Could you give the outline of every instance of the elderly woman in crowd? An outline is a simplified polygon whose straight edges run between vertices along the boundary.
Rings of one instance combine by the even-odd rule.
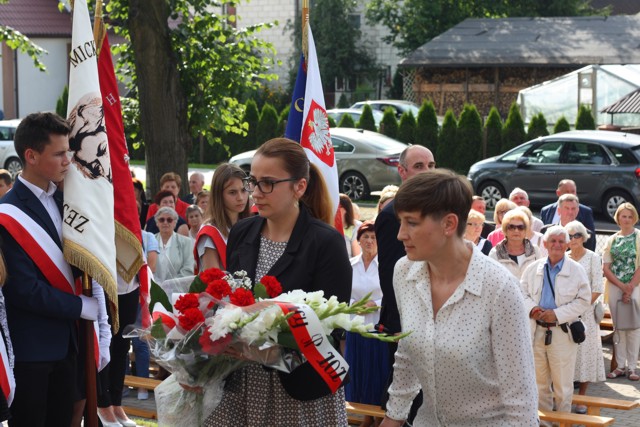
[[[474,243],[485,255],[489,255],[492,248],[491,242],[480,236],[484,225],[485,215],[472,209],[469,212],[466,224],[464,238]]]
[[[382,189],[379,200],[377,204],[377,211],[376,209],[377,214],[381,212],[394,198],[398,190],[398,186],[394,185],[387,185]]]
[[[546,250],[544,247],[542,238],[543,234],[537,231],[534,231],[532,227],[533,227],[534,222],[537,218],[533,217],[531,210],[525,206],[517,206],[517,210],[523,211],[528,217],[530,226],[528,231],[526,237],[531,243],[540,249],[542,256],[546,256],[547,254]]]
[[[543,257],[539,248],[531,243],[526,237],[530,226],[529,219],[524,211],[517,209],[506,212],[502,221],[501,225],[505,238],[492,249],[489,256],[499,262],[509,270],[516,278],[520,279],[526,268],[534,262]]]
[[[638,286],[640,282],[640,232],[634,227],[638,220],[638,212],[631,203],[622,203],[613,217],[621,229],[610,237],[603,252],[603,267],[608,295],[608,302],[616,332],[619,337],[618,343],[614,343],[617,368],[607,374],[607,377],[613,379],[626,374],[631,381],[638,381],[640,377],[636,371],[640,346],[640,319],[633,319],[620,313],[632,304],[640,305],[640,290]]]
[[[502,199],[497,202],[494,210],[494,214],[495,230],[490,233],[487,238],[491,243],[494,248],[499,243],[505,238],[502,228],[502,223],[504,215],[509,211],[514,209],[518,206],[507,199]]]
[[[350,367],[349,373],[351,380],[345,387],[346,400],[352,402],[380,405],[382,396],[387,384],[387,378],[389,374],[388,345],[380,340],[365,338],[358,334],[347,333],[345,358]],[[365,221],[357,231],[357,240],[362,249],[361,254],[350,259],[353,271],[351,302],[359,301],[371,292],[369,306],[380,306],[382,298],[378,273],[377,247],[374,222]],[[379,320],[379,311],[365,316],[365,324],[376,324]],[[366,415],[359,427],[368,427],[374,424],[374,418]]]
[[[187,223],[189,227],[189,236],[195,241],[199,231],[203,223],[203,212],[199,206],[195,205],[190,205],[186,211],[187,219]]]
[[[537,260],[524,271],[521,281],[521,288],[524,295],[526,311],[531,319],[536,376],[539,398],[539,410],[552,411],[555,403],[555,410],[562,412],[570,412],[573,392],[573,379],[578,345],[573,341],[568,327],[589,309],[591,298],[590,286],[584,268],[565,254],[569,244],[569,235],[562,226],[552,226],[545,232],[543,240],[548,253],[548,257]]]
[[[563,226],[569,234],[569,257],[580,264],[586,271],[591,290],[591,308],[581,316],[585,327],[586,339],[579,347],[577,355],[574,380],[580,383],[579,394],[585,395],[589,382],[605,381],[605,376],[599,326],[594,317],[594,310],[596,301],[603,292],[604,288],[602,265],[602,260],[599,255],[587,249],[583,245],[590,236],[586,228],[580,221],[573,221]],[[580,405],[575,408],[577,413],[586,413],[587,409],[585,405]]]
[[[474,244],[463,239],[472,193],[468,180],[446,169],[437,169],[411,177],[403,183],[396,196],[394,206],[400,221],[399,239],[403,242],[407,255],[396,263],[393,282],[403,330],[413,332],[400,341],[395,357],[394,372],[383,426],[402,426],[416,394],[422,387],[424,399],[415,419],[415,426],[437,425],[460,426],[538,426],[532,347],[523,298],[516,279],[482,254]]]
[[[176,204],[176,196],[170,191],[165,190],[158,192],[154,198],[156,205],[160,207],[168,207],[175,210]],[[188,236],[189,228],[184,218],[178,216],[178,220],[174,222],[174,231],[181,235]],[[155,234],[159,232],[159,228],[154,215],[153,217],[149,218],[144,229],[150,233]]]
[[[194,269],[193,250],[193,241],[188,237],[178,234],[174,230],[174,225],[178,218],[176,211],[169,207],[162,207],[155,213],[155,219],[160,230],[155,236],[158,242],[159,252],[154,278],[159,283],[166,280],[188,276],[193,274]]]

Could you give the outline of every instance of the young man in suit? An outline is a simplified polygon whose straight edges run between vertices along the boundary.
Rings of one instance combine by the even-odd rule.
[[[16,394],[11,406],[12,418],[9,422],[10,427],[25,426],[69,426],[76,394],[76,363],[78,355],[78,319],[97,320],[98,302],[95,298],[76,294],[74,286],[74,271],[62,256],[62,195],[57,186],[63,180],[69,166],[69,126],[65,120],[53,113],[34,113],[23,119],[16,131],[14,142],[17,153],[24,165],[21,175],[17,177],[13,189],[0,199],[2,251],[7,263],[8,279],[2,290],[6,300],[8,324],[15,355],[14,373],[16,381]]]

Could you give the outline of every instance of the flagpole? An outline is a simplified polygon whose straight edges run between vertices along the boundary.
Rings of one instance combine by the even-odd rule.
[[[309,21],[309,0],[303,0],[302,7],[302,52],[304,56],[306,62],[308,55],[308,43],[307,24]]]
[[[97,408],[97,395],[96,372],[94,353],[94,329],[93,322],[88,320],[83,320],[84,335],[85,341],[85,377],[86,391],[85,416],[84,425],[87,427],[98,427]],[[87,272],[83,272],[83,296],[93,297],[92,284]]]

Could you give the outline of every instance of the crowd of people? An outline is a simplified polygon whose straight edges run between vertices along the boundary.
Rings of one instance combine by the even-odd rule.
[[[590,383],[623,377],[636,382],[640,339],[640,233],[635,228],[639,216],[633,204],[620,204],[615,219],[621,230],[610,237],[601,255],[595,252],[595,228],[591,209],[579,203],[575,182],[562,179],[557,188],[558,201],[542,209],[540,220],[531,214],[527,192],[519,188],[495,204],[494,223],[487,223],[485,200],[474,195],[467,179],[445,169],[437,169],[432,151],[414,144],[401,153],[397,169],[403,185],[383,189],[374,220],[360,221],[358,206],[345,195],[340,195],[339,210],[343,230],[337,231],[325,180],[300,145],[283,137],[264,142],[255,154],[249,175],[233,164],[217,165],[208,191],[201,172],[190,175],[187,194],[181,198],[182,178],[171,171],[164,174],[150,204],[141,181],[133,177],[146,261],[156,282],[189,276],[210,268],[247,272],[254,283],[266,275],[276,276],[284,290],[322,291],[349,303],[370,295],[368,305],[382,309],[365,319],[378,331],[392,334],[412,332],[397,344],[334,331],[333,339],[350,366],[350,382],[333,394],[308,362],[287,374],[252,363],[228,376],[221,401],[204,425],[347,425],[344,400],[384,406],[385,419],[364,418],[361,426],[441,425],[510,426],[539,426],[537,409],[586,413],[586,407],[571,407],[575,384],[584,395]],[[101,287],[96,284],[93,297],[78,296],[58,284],[49,265],[27,247],[36,236],[51,258],[61,251],[61,184],[68,166],[69,124],[54,114],[40,113],[26,117],[16,131],[15,146],[25,168],[13,183],[9,173],[0,169],[0,234],[5,265],[0,262],[0,330],[16,386],[11,406],[9,396],[0,395],[0,416],[12,426],[80,426],[86,392],[82,374],[82,338],[76,329],[79,318],[98,322],[100,347],[98,413],[104,427],[135,426],[122,409],[122,394],[130,347],[135,353],[136,375],[149,376],[149,350],[143,339],[125,339],[123,328],[140,320],[139,277],[127,282],[118,277],[119,331],[110,332],[111,319]],[[605,374],[598,322],[604,294],[616,328],[614,368]],[[80,272],[58,259],[56,267],[75,277]],[[138,389],[138,399],[148,399],[148,390]],[[14,229],[15,215],[25,228]]]

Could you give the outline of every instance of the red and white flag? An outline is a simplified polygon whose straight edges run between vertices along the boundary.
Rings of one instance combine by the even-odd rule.
[[[86,272],[96,281],[101,284],[110,302],[117,308],[116,261],[114,214],[113,177],[97,65],[97,52],[87,7],[86,0],[76,0],[74,4],[72,40],[70,58],[70,74],[68,108],[67,117],[72,129],[69,138],[71,164],[64,181],[63,236],[63,247],[65,259],[71,264]]]
[[[314,41],[309,23],[307,23],[308,41],[307,70],[304,100],[303,118],[300,143],[304,148],[310,161],[319,168],[326,182],[332,203],[332,212],[337,212],[339,201],[339,191],[337,166],[330,134],[328,117],[326,111],[321,79]]]

